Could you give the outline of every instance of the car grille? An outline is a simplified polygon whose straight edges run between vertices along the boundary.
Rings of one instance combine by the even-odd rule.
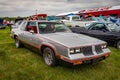
[[[81,48],[81,50],[85,56],[93,55],[92,48],[92,46],[88,46],[90,47],[85,47]]]
[[[103,52],[101,46],[100,45],[96,45],[95,48],[95,50],[97,53],[98,54]]]
[[[92,50],[92,46],[87,46],[89,47],[85,47],[81,48],[81,52],[86,56],[94,55]],[[96,53],[99,54],[103,52],[101,46],[100,45],[96,45],[95,48]]]

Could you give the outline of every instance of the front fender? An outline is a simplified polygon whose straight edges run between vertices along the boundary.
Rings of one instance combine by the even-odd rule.
[[[57,51],[55,46],[49,43],[47,43],[43,42],[42,44],[41,42],[40,49],[42,52],[42,47],[48,47],[52,49],[54,51],[55,55],[58,55]]]

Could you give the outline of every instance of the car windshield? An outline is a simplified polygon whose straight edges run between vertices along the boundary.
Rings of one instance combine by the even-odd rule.
[[[106,24],[111,31],[115,31],[120,32],[120,26],[117,25],[113,23],[108,23]]]
[[[76,16],[72,17],[73,22],[74,20],[77,21],[75,20],[80,20],[80,17]]]
[[[64,25],[63,23],[51,22],[39,22],[38,25],[40,34],[41,33],[47,33],[60,32],[71,32],[69,28]]]

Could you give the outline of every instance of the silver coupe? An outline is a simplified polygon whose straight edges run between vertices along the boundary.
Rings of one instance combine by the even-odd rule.
[[[17,29],[12,29],[10,36],[15,39],[15,44],[17,48],[19,48],[23,46],[23,44],[26,44],[35,48],[38,49],[43,56],[43,58],[45,62],[48,66],[55,66],[58,60],[59,59],[60,59],[67,62],[71,63],[75,65],[77,64],[92,63],[98,62],[105,59],[105,58],[109,56],[111,52],[107,47],[107,43],[101,40],[80,34],[72,33],[71,30],[62,23],[58,22],[44,21],[35,21],[31,20],[33,21],[23,21],[19,26]]]

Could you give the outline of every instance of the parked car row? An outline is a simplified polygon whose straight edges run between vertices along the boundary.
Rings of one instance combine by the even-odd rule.
[[[16,24],[11,25],[11,29],[13,29],[18,28],[22,21],[23,20],[20,20],[15,23]]]
[[[76,15],[69,15],[71,16],[66,16],[65,19],[61,20],[66,26],[71,27],[84,27],[88,25],[93,22],[97,22],[94,20],[81,20],[80,16]]]
[[[105,59],[109,56],[111,52],[107,47],[107,43],[104,41],[91,37],[90,37],[86,35],[74,33],[67,27],[62,23],[61,22],[43,21],[32,21],[34,20],[28,21],[24,20],[17,28],[11,30],[11,37],[15,40],[15,44],[17,48],[24,47],[22,46],[26,44],[34,48],[38,49],[38,50],[43,56],[43,58],[45,62],[48,66],[55,66],[57,63],[58,59],[60,59],[67,62],[71,63],[75,65],[78,64],[93,63],[98,62]]]
[[[74,27],[70,28],[73,32],[87,35],[93,37],[103,40],[107,42],[108,42],[109,45],[112,45],[118,48],[119,50],[120,48],[120,26],[117,26],[116,24],[105,22],[94,22],[88,26],[84,27]]]

